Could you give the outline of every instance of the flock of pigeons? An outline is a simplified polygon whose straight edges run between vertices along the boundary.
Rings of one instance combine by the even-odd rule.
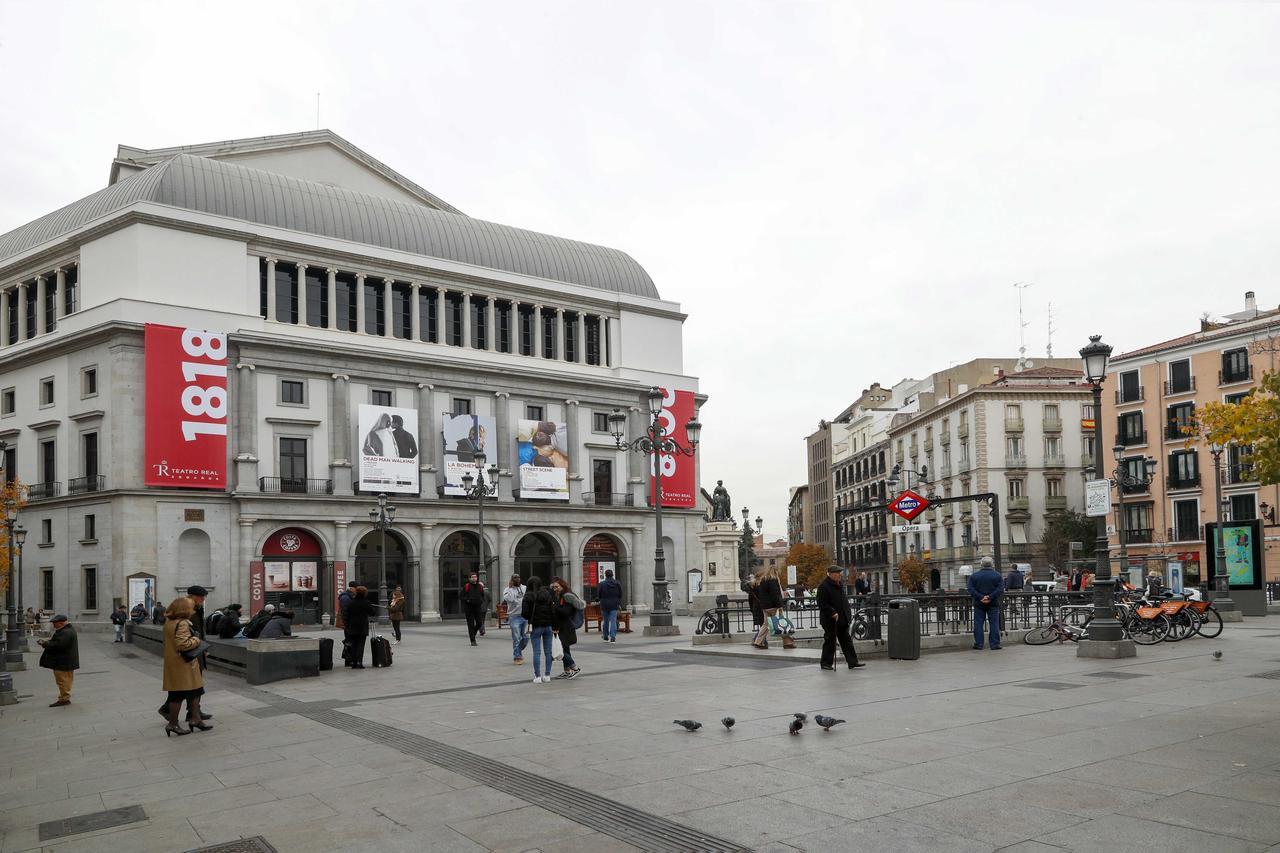
[[[813,718],[815,723],[825,731],[830,731],[832,727],[845,723],[847,721],[819,714],[815,714]],[[788,730],[791,735],[798,735],[808,720],[807,713],[794,713],[793,718],[788,725]],[[676,719],[673,723],[683,727],[689,732],[695,732],[701,728],[703,724],[698,721],[686,719],[682,720]],[[731,731],[736,722],[735,718],[727,716],[720,720],[725,729]]]

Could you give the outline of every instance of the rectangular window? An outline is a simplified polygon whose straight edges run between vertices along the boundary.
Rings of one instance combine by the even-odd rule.
[[[1147,491],[1149,487],[1140,484],[1145,477],[1145,457],[1141,456],[1127,457],[1119,464],[1123,466],[1128,477],[1135,481],[1135,485],[1122,487],[1125,494],[1143,493]]]
[[[472,403],[471,399],[465,398],[453,398],[451,405],[452,414],[456,416],[461,415],[468,415],[472,414]]]
[[[592,490],[596,497],[596,504],[607,504],[611,505],[612,501],[613,486],[612,461],[608,460],[594,459],[592,463]]]
[[[1172,394],[1188,392],[1194,390],[1194,380],[1192,376],[1190,361],[1186,359],[1170,363],[1169,370],[1169,380],[1168,393]]]
[[[1238,404],[1253,391],[1246,391],[1237,393],[1225,395],[1224,402],[1231,405]]]
[[[280,385],[281,399],[281,403],[292,405],[304,405],[305,399],[304,400],[305,383],[300,380],[282,380]]]
[[[1170,488],[1188,488],[1198,486],[1200,482],[1198,467],[1198,453],[1193,450],[1171,452],[1169,459],[1168,484]]]
[[[504,353],[512,353],[512,319],[511,302],[495,302],[496,346],[497,351]]]
[[[1118,390],[1118,403],[1124,403],[1140,401],[1143,397],[1140,381],[1140,373],[1136,370],[1120,373],[1120,386]]]
[[[0,390],[0,415],[11,415],[15,413],[16,407],[16,389],[12,387]]]
[[[1238,348],[1222,353],[1222,369],[1219,380],[1223,384],[1246,381],[1252,378],[1252,373],[1249,361],[1247,348]]]
[[[17,343],[19,335],[19,328],[20,308],[18,302],[18,290],[15,288],[9,290],[8,311],[7,315],[4,319],[7,327],[7,339],[12,343]]]
[[[394,282],[392,286],[392,303],[391,307],[392,333],[394,337],[405,340],[411,339],[412,328],[412,288],[410,284],[403,282]]]
[[[1006,438],[1007,448],[1007,452],[1010,457],[1020,457],[1024,456],[1024,445],[1022,437],[1018,436],[1010,436]]]
[[[462,297],[460,293],[454,293],[450,292],[445,295],[446,325],[446,343],[452,346],[463,346],[462,329],[463,316],[462,311]]]
[[[78,265],[72,265],[64,271],[64,313],[68,314],[73,313],[78,309]]]
[[[1195,429],[1195,405],[1192,401],[1167,407],[1166,438],[1171,439],[1184,439],[1192,435]]]
[[[1023,496],[1024,490],[1023,481],[1019,479],[1010,479],[1008,482],[1008,496],[1011,498],[1018,498]]]
[[[383,284],[379,279],[375,284],[366,279],[363,293],[365,312],[365,333],[378,336],[384,335],[386,327],[386,315],[385,294]]]
[[[30,339],[35,337],[37,332],[37,290],[36,283],[33,279],[27,286],[25,303],[23,307],[24,320],[26,331],[26,337]]]
[[[306,493],[308,469],[307,464],[307,439],[301,438],[280,437],[279,441],[280,453],[280,479],[282,492]]]
[[[42,484],[49,484],[56,481],[56,443],[53,438],[40,442],[40,475]]]
[[[52,535],[52,519],[44,518],[46,519],[41,519],[41,535],[40,544],[50,544],[53,542]]]
[[[357,332],[358,310],[357,306],[358,292],[358,282],[356,276],[350,273],[340,272],[335,275],[335,294],[336,326],[338,330],[349,332]]]
[[[1018,422],[1022,420],[1022,414],[1020,404],[1007,404],[1005,407],[1005,415],[1006,421],[1014,422]]]
[[[1126,504],[1124,508],[1124,530],[1126,542],[1130,544],[1148,543],[1152,541],[1152,506],[1149,502],[1140,504]]]
[[[1248,460],[1252,451],[1252,447],[1232,444],[1227,450],[1226,469],[1227,483],[1236,484],[1253,480],[1252,467]]]
[[[517,306],[518,312],[518,350],[520,355],[527,356],[533,356],[533,310],[531,305],[521,304]]]
[[[43,609],[47,611],[54,611],[53,594],[54,569],[50,568],[41,569],[41,585],[40,594]]]
[[[1250,521],[1256,518],[1256,498],[1254,494],[1231,495],[1230,502],[1230,520],[1236,522]]]
[[[1046,497],[1062,497],[1062,480],[1055,478],[1050,478],[1045,480],[1046,486]]]
[[[97,372],[96,367],[88,367],[81,370],[81,392],[82,398],[87,398],[96,396],[98,392],[97,383]]]
[[[1126,446],[1146,444],[1147,440],[1142,411],[1129,412],[1118,417],[1118,427],[1117,434],[1119,443]]]
[[[54,378],[45,378],[40,381],[40,406],[45,407],[52,406],[55,401]]]
[[[12,484],[17,478],[16,466],[17,462],[17,448],[12,446],[6,448],[4,452],[4,479],[6,484]]]
[[[1197,500],[1180,500],[1174,502],[1174,522],[1173,541],[1199,541],[1200,537],[1199,516],[1199,506]]]
[[[544,409],[542,406],[532,405],[526,405],[525,416],[526,420],[542,421],[544,416]]]
[[[608,419],[609,413],[603,412],[592,412],[592,431],[598,433],[610,433],[610,427]]]
[[[470,299],[472,340],[471,347],[479,349],[484,349],[489,336],[487,326],[487,297],[478,296],[473,294]]]
[[[564,332],[564,360],[571,362],[576,362],[580,361],[578,339],[578,319],[580,315],[576,312],[563,312]]]
[[[435,298],[432,291],[425,287],[420,287],[418,291],[419,309],[419,340],[426,342],[438,342],[438,336],[436,330],[436,317],[434,307]]]
[[[47,331],[54,331],[56,328],[56,276],[51,274],[46,280],[44,299],[44,303],[41,307],[44,314],[45,327]]]
[[[276,317],[279,322],[298,324],[298,284],[297,280],[298,270],[295,264],[283,262],[277,262],[275,268],[274,294],[276,309]]]
[[[1095,436],[1090,433],[1082,436],[1082,453],[1089,460],[1092,460],[1094,455],[1094,446]],[[1091,461],[1087,464],[1093,464]]]
[[[96,567],[88,566],[82,568],[83,580],[83,611],[96,611],[98,606],[98,597],[97,572]]]
[[[305,276],[306,300],[306,314],[305,323],[312,327],[327,327],[329,319],[330,308],[328,300],[328,274],[327,269],[318,267],[308,267]]]
[[[542,312],[542,356],[547,359],[552,359],[556,358],[555,346],[556,342],[555,328],[556,320],[556,314],[554,309],[544,308]]]
[[[1045,404],[1043,408],[1043,420],[1050,423],[1060,421],[1060,412],[1058,404]]]
[[[1062,441],[1060,436],[1047,436],[1045,439],[1045,454],[1048,461],[1061,462],[1063,456]]]
[[[87,513],[84,517],[84,532],[83,539],[87,541],[93,541],[97,539],[96,534],[96,515]]]
[[[96,491],[98,487],[97,479],[99,472],[99,445],[97,433],[87,433],[82,435],[83,469],[86,480],[86,487],[88,491]]]
[[[371,405],[389,407],[393,406],[393,393],[391,390],[379,389],[371,389],[370,394]]]
[[[586,363],[590,365],[601,365],[601,346],[600,331],[601,319],[596,316],[587,316],[585,326],[585,345]]]

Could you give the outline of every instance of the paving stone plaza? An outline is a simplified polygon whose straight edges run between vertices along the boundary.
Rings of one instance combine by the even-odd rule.
[[[14,673],[20,704],[0,709],[0,846],[10,851],[183,851],[258,837],[278,851],[561,851],[686,850],[841,851],[1280,850],[1280,616],[1228,626],[1220,638],[1142,648],[1136,660],[1078,660],[1072,647],[1007,646],[1003,651],[933,653],[911,662],[869,656],[865,670],[821,673],[808,650],[762,652],[747,658],[691,654],[689,638],[624,635],[612,646],[589,633],[574,653],[584,673],[575,680],[532,685],[532,665],[512,666],[508,632],[491,628],[473,649],[460,625],[408,627],[390,670],[337,669],[315,677],[250,688],[239,678],[210,672],[205,705],[215,715],[213,731],[168,739],[154,710],[160,695],[160,659],[99,633],[81,635],[81,662],[70,707],[52,708],[54,680],[28,656],[29,671]],[[821,713],[849,720],[828,733],[810,723],[795,737],[786,731],[794,712]],[[675,717],[705,724],[691,734],[672,724]],[[738,721],[730,732],[718,722],[727,714]]]

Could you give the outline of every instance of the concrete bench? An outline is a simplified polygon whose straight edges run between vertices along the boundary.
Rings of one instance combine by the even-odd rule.
[[[208,667],[244,677],[248,684],[257,685],[292,678],[319,676],[319,638],[294,637],[262,640],[205,638],[211,647],[205,659]],[[134,627],[131,638],[134,645],[163,657],[164,630],[162,626],[139,625]]]

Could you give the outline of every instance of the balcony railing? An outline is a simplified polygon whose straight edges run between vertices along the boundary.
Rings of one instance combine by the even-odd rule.
[[[957,466],[957,471],[962,474],[971,470],[971,461],[967,458],[963,458],[958,461]]]
[[[1118,437],[1118,443],[1124,446],[1130,446],[1143,445],[1147,444],[1147,432],[1144,430],[1139,432],[1120,434]]]
[[[1139,386],[1135,389],[1126,389],[1122,388],[1115,391],[1115,400],[1117,405],[1139,402],[1144,402],[1145,390],[1144,386]]]
[[[1063,495],[1045,496],[1045,507],[1047,511],[1065,511],[1067,507],[1067,498]]]
[[[1015,453],[1006,453],[1006,468],[1027,468],[1027,462],[1025,454]]]
[[[1004,423],[1004,428],[1006,432],[1024,432],[1024,421],[1022,418],[1006,417]]]
[[[1204,530],[1203,525],[1190,525],[1185,527],[1167,528],[1167,534],[1170,542],[1201,542],[1204,538]]]
[[[1049,468],[1061,468],[1065,467],[1065,457],[1060,453],[1054,453],[1052,454],[1047,454],[1045,458],[1044,467]]]
[[[1144,529],[1136,528],[1132,528],[1124,530],[1124,541],[1128,544],[1150,544],[1153,539],[1153,530],[1149,528]]]
[[[1133,485],[1125,485],[1119,486],[1124,495],[1143,494],[1150,492],[1150,486],[1138,482]]]
[[[269,477],[260,477],[259,482],[260,491],[269,494],[301,494],[324,495],[333,494],[332,480],[326,479],[312,479]]]
[[[961,546],[954,549],[955,558],[958,560],[969,560],[974,558],[975,554],[975,547],[970,545],[971,546]]]
[[[1025,512],[1029,510],[1029,496],[1010,497],[1008,500],[1008,507],[1009,511]]]
[[[957,433],[958,438],[965,439],[970,435],[968,422],[962,422],[958,424]]]
[[[952,473],[952,469],[950,463],[942,463],[937,470],[937,477],[944,479],[950,477]]]
[[[1195,425],[1190,423],[1183,423],[1174,421],[1166,425],[1165,432],[1165,438],[1168,440],[1188,440],[1194,438],[1195,432]]]
[[[1048,432],[1061,432],[1063,427],[1063,422],[1060,416],[1044,418],[1042,425],[1043,431]]]
[[[1176,475],[1169,475],[1167,478],[1167,484],[1169,489],[1187,489],[1199,487],[1201,483],[1201,475],[1198,473],[1193,476],[1187,477]]]
[[[1186,379],[1167,381],[1164,382],[1164,392],[1165,396],[1173,395],[1192,392],[1196,391],[1196,378],[1192,376]]]
[[[941,433],[938,440],[941,445],[946,446],[950,444],[951,440],[950,432],[946,431]]]
[[[75,478],[68,481],[68,494],[75,494],[101,491],[105,489],[105,476],[98,475],[89,477]]]
[[[583,502],[588,505],[605,506],[634,506],[634,496],[630,493],[584,492],[583,497]]]
[[[1082,455],[1081,463],[1083,468],[1092,468],[1094,464],[1094,458],[1092,453],[1084,452]]]
[[[1225,385],[1239,383],[1253,380],[1253,365],[1249,364],[1243,370],[1219,371],[1219,385]]]
[[[58,497],[61,493],[61,483],[54,481],[43,483],[27,485],[26,490],[27,499],[31,501],[47,499]]]
[[[1252,466],[1247,464],[1237,464],[1233,465],[1227,465],[1225,469],[1225,475],[1227,484],[1239,484],[1243,483],[1254,482],[1256,479],[1252,471]]]
[[[1024,558],[1030,556],[1030,545],[1027,543],[1011,543],[1008,547],[1008,556],[1012,558]]]

